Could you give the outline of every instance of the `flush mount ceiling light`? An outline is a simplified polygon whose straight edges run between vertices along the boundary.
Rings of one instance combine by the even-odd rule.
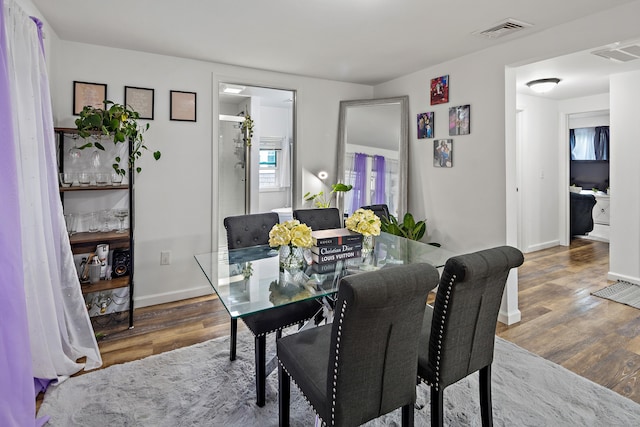
[[[229,94],[238,94],[244,91],[245,87],[241,86],[224,85],[223,92]]]
[[[561,80],[557,78],[546,78],[544,79],[539,79],[531,81],[525,84],[535,92],[540,93],[544,93],[549,91],[553,89]]]

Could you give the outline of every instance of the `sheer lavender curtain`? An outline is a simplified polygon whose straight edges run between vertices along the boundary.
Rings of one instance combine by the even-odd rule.
[[[1,117],[2,125],[2,184],[1,228],[2,263],[10,262],[10,266],[2,269],[2,294],[9,292],[0,311],[1,350],[4,357],[0,357],[0,393],[0,417],[12,417],[6,421],[0,418],[0,425],[34,425],[34,379],[61,380],[83,368],[88,369],[99,367],[102,362],[81,292],[66,231],[58,189],[56,154],[47,72],[37,26],[14,0],[0,0],[3,9],[2,54],[3,79]],[[28,403],[22,389],[28,381]],[[22,417],[30,417],[30,423],[17,421]],[[86,355],[86,364],[75,362]],[[13,393],[6,401],[4,393]],[[24,340],[28,340],[28,348],[24,349]],[[7,377],[16,381],[5,381]]]
[[[353,189],[349,192],[352,196],[351,203],[351,212],[355,212],[360,207],[366,204],[365,192],[367,191],[366,180],[366,166],[367,154],[355,153],[354,158],[354,165],[353,169],[354,177]]]
[[[376,173],[375,184],[375,190],[373,199],[371,204],[387,204],[386,191],[386,168],[385,159],[383,156],[375,155],[374,158],[374,169]]]
[[[5,27],[5,1],[0,0],[0,78],[0,133],[2,137],[0,144],[3,154],[0,158],[0,224],[0,294],[2,305],[0,312],[0,375],[0,426],[23,426],[34,425],[35,406],[33,377],[24,288],[23,264],[21,246],[17,170],[13,133],[12,105],[9,93],[10,84],[7,51],[7,33]]]

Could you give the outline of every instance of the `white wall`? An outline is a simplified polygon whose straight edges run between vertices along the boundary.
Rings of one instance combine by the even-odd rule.
[[[372,96],[372,87],[274,73],[198,61],[70,42],[62,41],[47,55],[53,63],[51,81],[55,125],[60,126],[73,126],[72,105],[72,85],[74,80],[104,83],[108,84],[108,99],[123,103],[125,85],[155,89],[155,119],[145,136],[150,149],[162,151],[162,159],[156,163],[148,152],[140,162],[143,170],[136,180],[135,306],[140,307],[210,293],[211,289],[193,259],[193,254],[211,251],[218,234],[217,201],[217,152],[212,149],[212,141],[217,144],[218,126],[218,109],[217,90],[219,80],[297,90],[297,158],[299,167],[296,173],[298,182],[302,181],[303,169],[325,169],[334,173],[336,161],[336,141],[339,101],[345,99],[368,98]],[[178,122],[169,120],[169,90],[197,91],[197,122]],[[160,253],[163,249],[172,251],[172,265],[160,266]],[[300,203],[305,186],[303,181],[296,203]]]
[[[447,121],[449,107],[465,104],[471,104],[471,135],[454,137],[454,166],[450,169],[439,169],[432,166],[431,140],[417,140],[416,130],[410,127],[409,210],[419,217],[426,217],[429,240],[437,241],[456,251],[472,250],[506,242],[506,191],[515,192],[515,175],[507,170],[505,161],[516,161],[505,157],[509,145],[515,144],[516,103],[514,90],[513,99],[505,98],[505,68],[516,66],[586,49],[619,40],[626,40],[639,36],[634,16],[640,16],[640,1],[629,4],[524,37],[402,77],[374,87],[374,97],[382,97],[408,94],[410,99],[410,119],[420,112],[435,111],[435,138],[448,138]],[[443,75],[450,75],[450,100],[448,104],[430,106],[429,85],[431,79]],[[615,22],[616,25],[603,26],[601,22]],[[581,37],[567,37],[570,33]]]
[[[640,99],[640,72],[631,72],[612,76],[610,80],[610,97],[611,101],[610,118],[611,123],[610,128],[611,137],[610,156],[611,209],[610,218],[610,269],[609,278],[613,280],[620,279],[640,284],[640,170],[638,166],[640,162],[640,133],[638,125],[638,99]]]
[[[521,248],[525,253],[559,245],[559,200],[557,196],[559,187],[560,163],[558,156],[558,146],[562,144],[558,137],[558,107],[556,101],[538,97],[519,94],[517,98],[517,107],[521,112],[521,138],[519,142],[519,157],[518,161],[520,178],[519,186],[521,201]]]

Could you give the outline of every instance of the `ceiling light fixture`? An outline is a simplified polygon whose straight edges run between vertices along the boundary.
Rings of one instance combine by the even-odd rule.
[[[549,91],[553,89],[561,80],[557,78],[546,78],[544,79],[540,79],[529,81],[526,85],[530,88],[537,93],[544,93]]]
[[[225,85],[223,89],[223,92],[229,94],[238,94],[244,91],[245,87],[241,86],[235,86]]]
[[[328,173],[325,171],[319,171],[317,175],[320,180],[324,180],[328,178]]]

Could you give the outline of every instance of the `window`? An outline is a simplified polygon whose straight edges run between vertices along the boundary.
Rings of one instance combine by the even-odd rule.
[[[278,150],[260,149],[259,154],[259,166],[260,188],[269,188],[278,187]]]
[[[593,127],[570,129],[570,148],[571,160],[608,160],[609,150],[609,126],[602,126],[598,127]]]

